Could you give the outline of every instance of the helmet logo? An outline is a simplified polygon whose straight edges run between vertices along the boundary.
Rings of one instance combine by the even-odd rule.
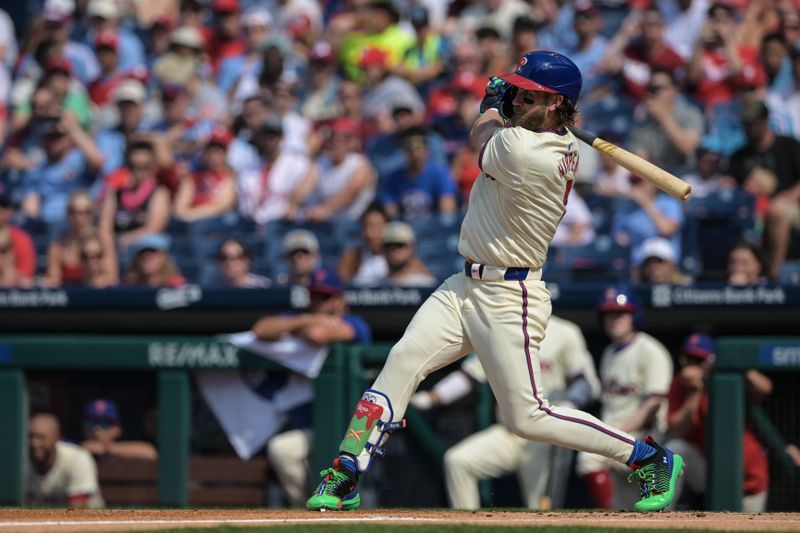
[[[516,70],[519,71],[527,64],[528,60],[526,56],[523,56],[519,61],[518,65]]]
[[[618,305],[622,307],[627,305],[628,301],[628,300],[627,296],[623,294],[618,294],[615,299],[617,304]]]

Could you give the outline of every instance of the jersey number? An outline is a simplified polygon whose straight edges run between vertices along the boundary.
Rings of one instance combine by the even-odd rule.
[[[563,202],[565,206],[568,204],[568,199],[574,183],[574,180],[568,180],[566,183],[565,191],[563,199]]]

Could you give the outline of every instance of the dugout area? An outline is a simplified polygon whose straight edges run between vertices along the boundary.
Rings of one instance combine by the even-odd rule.
[[[28,400],[26,373],[47,370],[113,371],[154,377],[159,411],[158,426],[159,462],[147,465],[99,464],[104,490],[112,490],[110,504],[173,507],[258,505],[268,468],[262,459],[248,464],[233,458],[203,458],[190,454],[192,371],[197,369],[263,367],[276,371],[276,365],[211,337],[185,336],[164,337],[60,335],[52,336],[0,335],[4,363],[0,369],[0,416],[7,428],[0,436],[0,505],[20,505],[23,501],[23,471]],[[711,386],[711,406],[709,474],[706,507],[712,510],[737,511],[741,502],[742,458],[741,436],[746,419],[754,427],[771,453],[771,509],[796,511],[800,492],[799,471],[782,451],[789,439],[798,439],[798,401],[796,381],[800,363],[800,337],[728,337],[719,339],[719,355]],[[316,439],[311,459],[312,473],[326,467],[364,385],[386,357],[391,345],[383,343],[365,346],[335,345],[316,383],[314,414]],[[411,409],[407,415],[409,426],[402,438],[390,441],[392,455],[406,456],[397,477],[439,467],[446,447],[453,443],[442,440],[426,416]],[[773,397],[759,407],[747,404],[742,373],[749,368],[758,368],[772,377],[776,385]],[[486,386],[479,390],[469,414],[480,428],[490,424],[493,411],[491,394]],[[194,353],[205,353],[208,357],[173,359],[154,356],[154,347],[169,344],[192,347]],[[397,501],[378,501],[379,505],[402,506],[402,492],[424,492],[428,488],[409,485],[401,478]],[[483,501],[492,503],[492,483],[482,484]],[[413,440],[415,461],[408,461],[408,448]],[[397,470],[394,463],[381,468]]]

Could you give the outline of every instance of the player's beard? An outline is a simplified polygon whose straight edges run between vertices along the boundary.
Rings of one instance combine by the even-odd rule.
[[[547,115],[547,108],[543,106],[536,106],[518,118],[514,117],[514,126],[518,126],[533,131],[540,129],[544,123]]]

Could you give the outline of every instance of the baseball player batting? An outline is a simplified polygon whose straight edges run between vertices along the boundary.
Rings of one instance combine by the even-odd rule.
[[[582,83],[580,71],[570,59],[555,52],[535,51],[523,55],[514,73],[490,80],[480,113],[469,134],[475,146],[481,146],[478,163],[482,171],[472,190],[460,234],[459,251],[466,259],[464,272],[451,276],[421,305],[399,342],[394,346],[380,375],[358,402],[332,467],[321,472],[322,480],[306,504],[309,510],[351,510],[359,508],[358,478],[369,470],[373,458],[383,455],[385,443],[392,432],[404,427],[403,415],[412,395],[426,375],[476,351],[507,425],[517,436],[604,456],[633,468],[640,483],[641,498],[634,506],[639,511],[663,510],[673,499],[676,481],[683,469],[683,459],[650,439],[640,440],[576,409],[550,406],[543,387],[537,354],[551,311],[550,294],[540,277],[550,241],[566,208],[579,160],[577,141],[568,128],[573,123]]]

